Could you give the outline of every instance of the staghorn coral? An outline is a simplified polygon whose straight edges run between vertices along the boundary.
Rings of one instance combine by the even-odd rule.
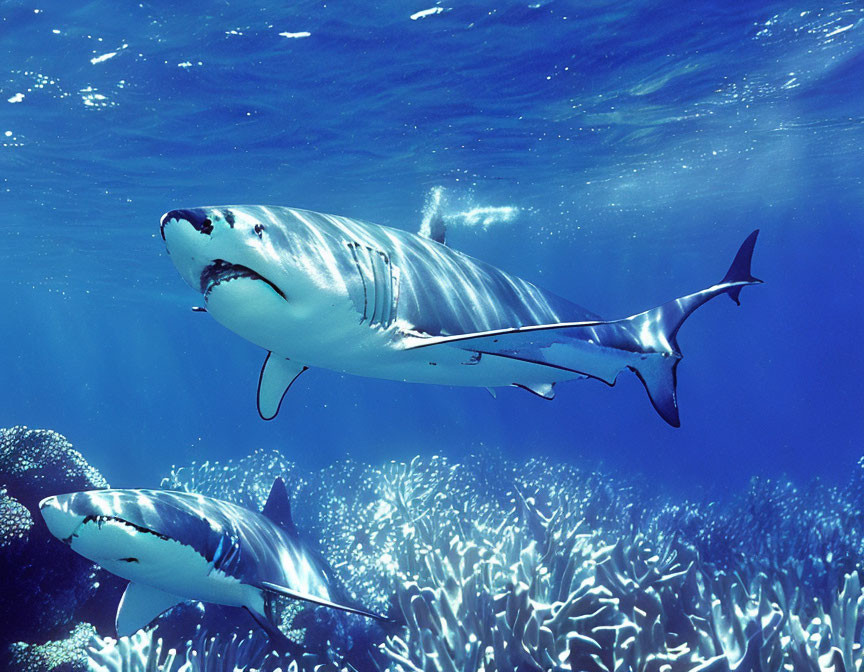
[[[244,458],[223,463],[205,461],[178,468],[172,467],[168,476],[162,479],[160,488],[193,492],[225,500],[258,511],[263,508],[274,480],[278,477],[286,478],[286,483],[296,492],[302,484],[286,476],[295,472],[295,465],[276,450],[265,451],[259,449]]]
[[[672,542],[659,546],[640,535],[608,545],[602,533],[580,534],[578,525],[559,527],[549,519],[545,543],[524,543],[525,533],[515,518],[505,528],[467,541],[454,537],[448,547],[432,552],[439,569],[427,583],[408,582],[398,589],[398,604],[405,623],[400,634],[389,636],[380,648],[386,659],[378,665],[380,670],[565,670],[702,671],[861,670],[862,658],[854,639],[861,633],[863,599],[857,572],[847,576],[841,593],[826,613],[817,600],[801,601],[800,588],[791,603],[781,583],[759,572],[747,580],[702,566],[693,548]]]
[[[504,524],[489,528],[478,524],[467,539],[461,529],[442,545],[440,536],[426,537],[425,560],[434,571],[397,587],[399,609],[406,623],[399,634],[389,636],[380,648],[386,659],[378,665],[380,670],[599,670],[704,671],[861,670],[862,657],[855,642],[861,637],[863,598],[857,572],[845,576],[842,590],[827,610],[800,580],[802,565],[788,562],[798,573],[775,566],[770,576],[758,569],[763,562],[739,562],[734,575],[705,564],[694,546],[677,541],[677,530],[657,526],[658,513],[603,529],[602,520],[586,526],[584,502],[574,482],[569,496],[550,487],[544,511],[533,498],[517,492],[516,504]],[[633,528],[639,525],[651,530],[650,536]],[[792,599],[787,598],[788,585],[795,586]]]
[[[864,499],[864,467],[860,469],[846,485],[830,487],[816,481],[804,487],[776,480],[754,478],[746,492],[734,496],[722,506],[714,503],[699,505],[694,503],[666,504],[654,515],[651,524],[655,529],[676,530],[680,536],[696,547],[703,561],[717,568],[735,572],[743,565],[753,565],[770,576],[793,575],[809,586],[813,594],[827,604],[841,584],[845,575],[864,567],[864,511],[860,504]]]
[[[170,647],[151,630],[143,630],[131,636],[117,639],[92,636],[88,644],[89,672],[230,672],[238,670],[246,670],[306,672],[327,672],[338,669],[330,664],[320,664],[314,656],[308,655],[294,658],[269,650],[267,638],[258,632],[236,633],[209,635],[199,626],[193,636],[179,647]]]

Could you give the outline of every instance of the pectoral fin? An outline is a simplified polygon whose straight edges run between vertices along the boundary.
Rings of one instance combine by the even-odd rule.
[[[257,400],[258,412],[262,419],[269,420],[275,418],[279,411],[283,397],[292,384],[307,367],[292,360],[275,355],[271,351],[265,360],[259,379]]]
[[[162,613],[184,600],[183,598],[170,594],[140,583],[130,582],[127,587],[120,601],[115,621],[115,625],[118,637],[128,636],[147,626]]]
[[[265,581],[261,581],[258,585],[260,589],[266,592],[273,593],[287,597],[351,613],[382,621],[389,621],[387,617],[350,606],[338,603],[313,595],[293,590],[287,587]]]

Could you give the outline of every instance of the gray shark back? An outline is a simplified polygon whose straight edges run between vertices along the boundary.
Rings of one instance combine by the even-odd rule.
[[[348,218],[291,208],[260,206],[233,206],[232,211],[246,211],[263,221],[270,221],[267,231],[275,246],[295,259],[304,259],[310,268],[329,274],[331,282],[345,285],[361,322],[386,328],[399,320],[421,333],[435,336],[468,333],[528,325],[599,319],[597,315],[559,296],[427,238],[401,230]]]

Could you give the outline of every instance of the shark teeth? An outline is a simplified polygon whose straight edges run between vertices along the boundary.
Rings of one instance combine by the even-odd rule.
[[[239,278],[246,278],[263,281],[284,299],[286,295],[273,283],[251,269],[245,266],[217,259],[205,267],[200,276],[200,289],[206,299],[214,288],[220,284]]]

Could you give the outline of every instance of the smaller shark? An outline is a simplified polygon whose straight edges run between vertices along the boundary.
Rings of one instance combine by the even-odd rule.
[[[386,617],[347,605],[334,596],[334,585],[322,560],[303,543],[291,518],[290,504],[284,482],[276,478],[261,514],[228,502],[196,494],[162,490],[106,489],[52,496],[40,501],[40,511],[51,533],[81,555],[129,582],[118,607],[115,624],[118,637],[129,635],[151,624],[160,614],[179,603],[192,600],[245,608],[273,640],[285,641],[275,622],[274,597],[284,596],[381,620]]]

